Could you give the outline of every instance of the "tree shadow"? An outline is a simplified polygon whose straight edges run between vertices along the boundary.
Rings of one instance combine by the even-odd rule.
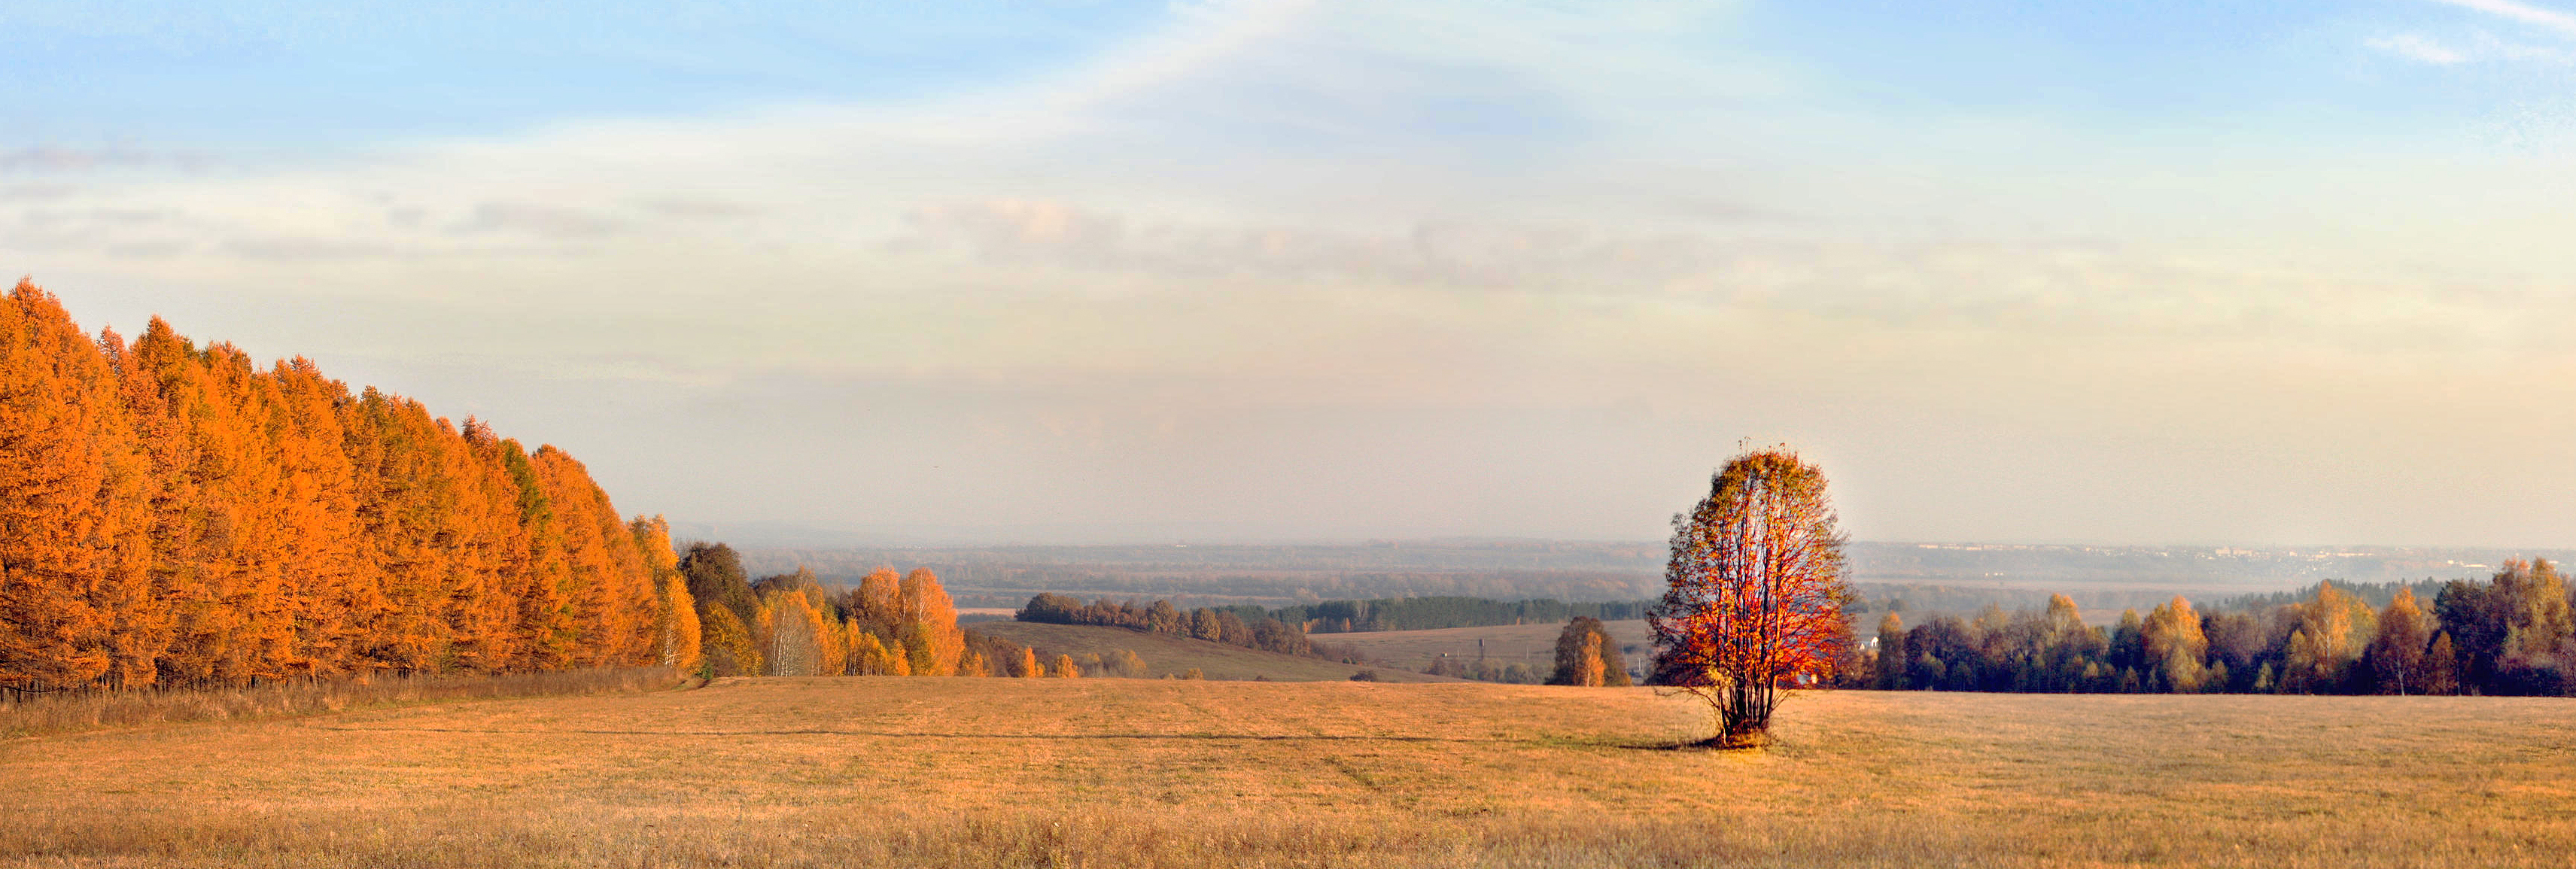
[[[1393,735],[1322,735],[1194,733],[1105,733],[1083,734],[1010,733],[972,733],[830,729],[702,730],[577,729],[573,728],[466,728],[315,726],[320,730],[365,733],[434,733],[512,735],[685,736],[732,737],[773,736],[848,736],[895,739],[1084,741],[1137,741],[1170,740],[1273,742],[1370,742],[1479,744],[1517,744],[1550,742],[1554,740]]]

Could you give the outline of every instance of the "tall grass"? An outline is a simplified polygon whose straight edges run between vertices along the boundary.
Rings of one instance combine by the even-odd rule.
[[[501,674],[383,675],[273,681],[252,687],[39,693],[0,692],[0,738],[182,722],[235,720],[329,713],[354,708],[428,701],[642,692],[672,687],[682,680],[674,670],[659,667],[576,670]]]

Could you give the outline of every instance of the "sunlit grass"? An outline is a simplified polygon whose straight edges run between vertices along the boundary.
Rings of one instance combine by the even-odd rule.
[[[235,720],[328,713],[374,706],[438,700],[523,697],[646,691],[672,687],[682,680],[668,667],[555,671],[492,675],[380,675],[272,681],[246,688],[160,689],[114,692],[0,693],[0,738],[168,723]]]
[[[84,733],[0,742],[0,862],[41,866],[849,866],[1280,866],[2111,865],[2324,866],[2563,865],[2576,840],[2576,706],[2543,699],[2068,696],[1847,692],[1798,695],[1781,711],[1778,743],[1757,753],[1674,749],[1707,733],[1704,712],[1647,690],[1484,685],[886,678],[727,680],[696,691],[426,704],[299,718]]]

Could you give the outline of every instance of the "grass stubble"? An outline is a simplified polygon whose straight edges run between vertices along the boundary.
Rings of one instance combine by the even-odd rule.
[[[2567,702],[2545,699],[2069,696],[1835,692],[1798,695],[1783,709],[1771,748],[1733,753],[1673,747],[1706,727],[1702,710],[1650,690],[1491,685],[859,678],[722,680],[701,690],[416,704],[296,718],[162,726],[0,740],[0,864],[31,866],[472,867],[1163,866],[2566,866],[2576,848],[2576,731]]]
[[[656,667],[576,670],[487,675],[433,675],[381,674],[322,679],[277,680],[239,688],[40,693],[0,692],[0,739],[111,728],[205,721],[226,721],[335,713],[345,710],[446,700],[530,697],[609,693],[632,693],[670,688],[685,682],[673,669]]]

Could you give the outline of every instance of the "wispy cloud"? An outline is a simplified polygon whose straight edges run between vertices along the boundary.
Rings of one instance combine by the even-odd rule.
[[[100,170],[169,167],[185,169],[204,168],[209,162],[204,155],[154,150],[122,145],[94,146],[37,145],[0,151],[0,174],[17,173],[61,173]]]
[[[2481,31],[2476,36],[2476,46],[2472,51],[2475,56],[2531,65],[2564,67],[2576,65],[2576,53],[2568,49],[2536,45],[2499,38],[2493,34]]]
[[[2508,0],[2433,0],[2436,2],[2486,13],[2548,28],[2570,35],[2576,35],[2576,15],[2544,7]]]
[[[2365,43],[2369,46],[2408,59],[2438,65],[2453,65],[2465,62],[2469,59],[2465,54],[2419,34],[2407,33],[2370,39]]]

